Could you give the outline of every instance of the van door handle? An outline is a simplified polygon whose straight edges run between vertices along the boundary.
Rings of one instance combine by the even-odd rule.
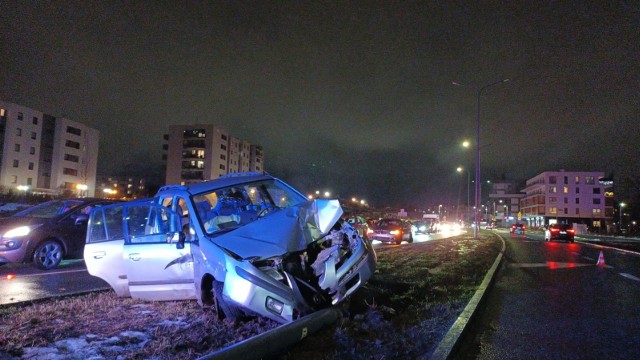
[[[95,259],[100,259],[105,257],[106,256],[106,252],[104,251],[100,251],[98,252],[94,252],[92,253],[92,257]]]

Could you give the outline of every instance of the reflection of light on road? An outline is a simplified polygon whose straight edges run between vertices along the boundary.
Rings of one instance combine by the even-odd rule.
[[[68,273],[77,272],[88,272],[87,269],[78,269],[76,270],[70,270],[51,272],[46,272],[31,274],[24,274],[20,276],[22,277],[33,277],[40,276],[55,275]]]

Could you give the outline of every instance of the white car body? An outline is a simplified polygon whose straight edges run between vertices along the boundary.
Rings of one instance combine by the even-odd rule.
[[[228,317],[239,309],[246,313],[258,314],[283,323],[320,308],[341,302],[373,275],[376,263],[375,253],[369,243],[361,238],[351,226],[340,221],[342,210],[337,200],[323,200],[307,201],[305,197],[268,176],[249,176],[245,179],[225,179],[188,188],[179,186],[162,188],[154,200],[125,203],[103,208],[91,214],[85,250],[85,261],[90,274],[104,279],[119,296],[128,296],[151,301],[164,300],[196,299],[202,304],[222,303]],[[243,222],[239,213],[221,215],[219,208],[214,219],[207,216],[213,209],[199,210],[195,200],[211,199],[213,194],[209,188],[217,190],[233,183],[236,188],[263,183],[276,184],[282,197],[293,197],[297,200],[263,216],[250,206],[242,206],[243,211],[253,211],[255,217]],[[212,221],[222,217],[226,222],[217,222],[214,231]],[[229,228],[219,227],[230,223],[236,224]],[[185,239],[185,227],[190,239]]]

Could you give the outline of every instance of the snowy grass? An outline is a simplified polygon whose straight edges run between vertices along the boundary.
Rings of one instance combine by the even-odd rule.
[[[366,359],[427,358],[470,299],[500,250],[501,243],[494,235],[482,232],[480,242],[465,235],[453,238],[399,246],[377,246],[378,267],[373,278],[355,293],[345,306],[348,314],[335,325],[307,338],[287,354],[282,355],[282,359]],[[219,320],[215,312],[200,307],[195,301],[147,302],[117,297],[109,291],[23,306],[0,306],[0,358],[33,359],[39,358],[56,359],[194,359],[278,326],[275,322],[261,318],[232,322]]]

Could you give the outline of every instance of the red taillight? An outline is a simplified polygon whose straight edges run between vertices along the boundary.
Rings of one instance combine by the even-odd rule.
[[[525,230],[526,228],[526,226],[523,226],[522,229]]]
[[[550,232],[556,233],[560,231],[559,229],[553,228],[549,230],[552,231]]]
[[[575,233],[575,230],[573,229],[568,229],[567,232],[573,234]]]

